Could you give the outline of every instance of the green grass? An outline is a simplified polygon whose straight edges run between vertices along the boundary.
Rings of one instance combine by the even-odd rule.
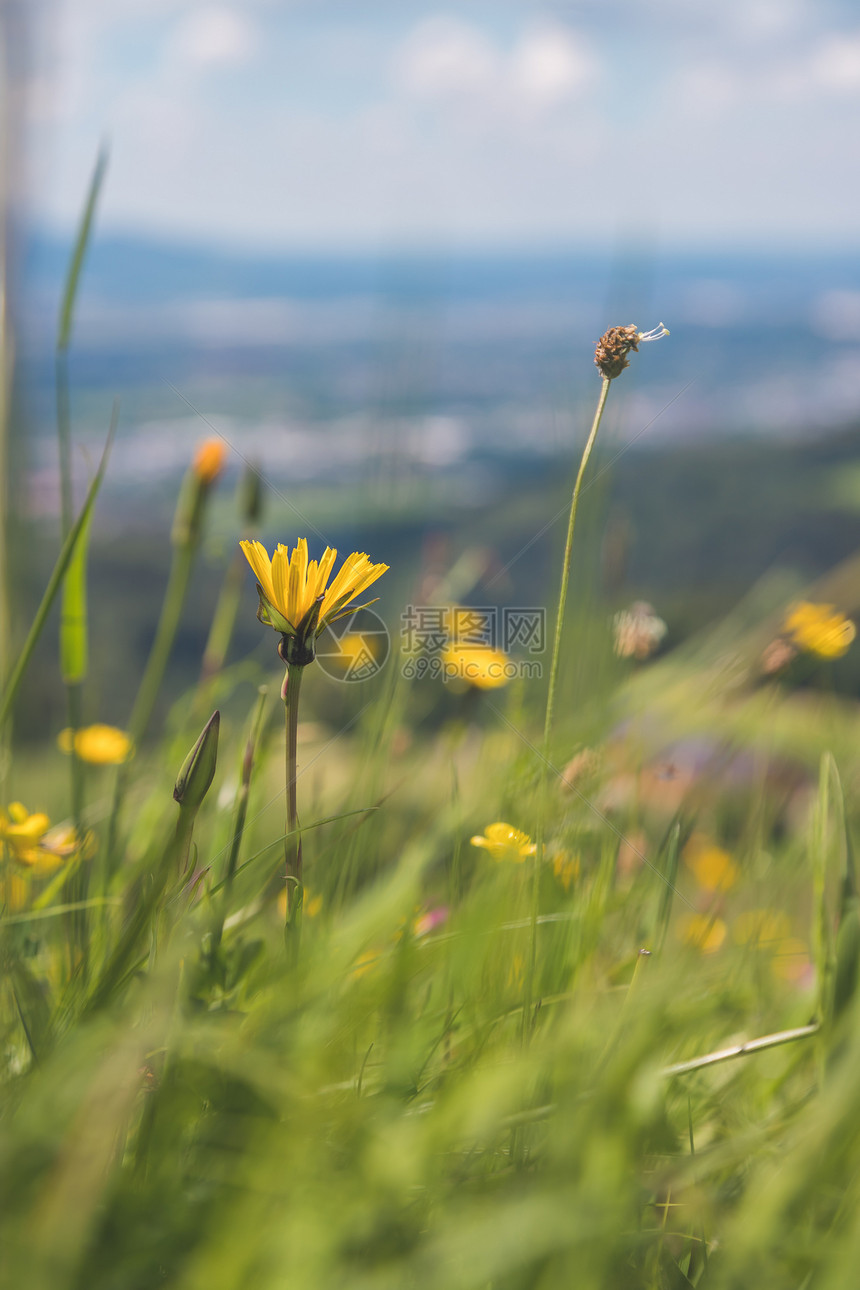
[[[303,685],[298,753],[305,898],[300,950],[284,927],[284,745],[274,634],[260,625],[250,651],[202,687],[188,641],[204,645],[218,589],[199,574],[210,495],[188,478],[174,533],[174,571],[141,698],[138,624],[150,640],[157,610],[127,565],[114,573],[134,586],[138,618],[124,617],[122,596],[85,596],[84,556],[77,571],[74,629],[91,628],[94,676],[73,675],[91,704],[104,689],[103,644],[127,654],[125,710],[155,735],[124,768],[68,767],[55,749],[22,739],[54,663],[47,595],[18,661],[7,668],[3,712],[33,658],[30,687],[21,685],[11,755],[0,745],[3,800],[63,820],[79,814],[88,838],[79,854],[21,887],[28,866],[2,817],[0,940],[0,1286],[37,1290],[610,1290],[839,1290],[855,1284],[860,1251],[860,1025],[858,896],[854,873],[860,756],[855,657],[835,666],[800,657],[779,680],[763,677],[759,659],[798,588],[797,574],[765,581],[721,620],[691,609],[699,634],[675,630],[663,657],[633,668],[614,658],[609,618],[625,575],[599,577],[603,487],[584,498],[546,767],[542,759],[547,677],[470,695],[403,675],[398,657],[364,685],[334,684],[313,664]],[[736,479],[700,463],[700,497],[662,459],[663,503],[640,477],[629,482],[620,532],[659,527],[645,585],[680,587],[672,562],[696,562],[696,540],[716,554],[703,571],[713,582],[760,537],[744,576],[773,563],[757,502],[773,473],[769,447],[737,447],[748,466]],[[491,544],[505,562],[558,507],[523,494],[478,514],[450,562]],[[542,840],[536,857],[497,860],[469,840],[499,820]],[[389,623],[432,572],[406,556],[379,587]],[[855,611],[858,560],[847,560],[803,594]],[[701,511],[716,486],[744,520],[718,527],[705,533]],[[63,313],[59,348],[65,353],[89,224],[84,219]],[[817,505],[850,505],[825,452]],[[779,485],[783,518],[807,484],[783,457]],[[520,575],[534,605],[550,571],[535,551]],[[31,562],[18,616],[33,619],[43,588]],[[240,526],[219,503],[217,522],[226,567]],[[182,643],[189,691],[177,701],[167,665]],[[222,712],[191,768],[185,760],[215,706]],[[489,582],[455,592],[466,603],[495,603]],[[585,748],[578,780],[563,784],[560,772]],[[250,582],[241,609],[256,630]]]
[[[283,834],[282,718],[273,675],[236,879],[226,910],[220,904],[240,763],[256,693],[251,679],[239,678],[223,725],[216,778],[196,823],[196,867],[206,870],[202,896],[190,902],[171,864],[172,783],[193,736],[187,709],[174,712],[172,736],[134,761],[122,861],[100,904],[90,907],[88,973],[70,959],[68,918],[8,914],[3,924],[3,1284],[56,1290],[149,1287],[511,1287],[840,1286],[850,1284],[857,1253],[856,1180],[860,1158],[859,1017],[852,997],[837,1020],[811,969],[785,977],[773,948],[737,942],[742,913],[763,908],[790,920],[794,955],[818,954],[821,983],[829,951],[814,928],[835,923],[847,841],[856,829],[857,716],[853,702],[753,681],[724,666],[727,636],[752,661],[748,634],[730,625],[631,674],[615,665],[588,699],[560,707],[552,761],[561,767],[585,741],[602,755],[579,794],[553,787],[539,891],[533,1007],[522,1026],[534,862],[498,863],[468,840],[497,818],[534,832],[542,687],[522,684],[468,701],[396,678],[396,664],[365,687],[338,686],[310,673],[299,756],[307,890],[322,906],[304,921],[300,961],[290,967],[277,903]],[[731,853],[739,881],[717,899],[702,892],[675,845],[694,829]],[[814,1017],[824,1023],[818,1035],[673,1078],[664,1068],[740,1040],[803,1025]],[[734,767],[700,769],[683,783],[666,768],[667,743],[694,737],[735,754]],[[684,918],[705,906],[727,926],[724,943],[710,955],[683,942]],[[89,821],[97,828],[107,812],[112,771],[88,772]],[[14,791],[33,810],[41,804],[41,765],[13,766]],[[578,858],[579,875],[566,890],[551,864],[559,848]],[[606,640],[600,621],[577,618],[566,638]],[[820,754],[832,747],[846,802],[830,769],[819,784]],[[420,910],[449,909],[433,931],[416,931]],[[46,790],[59,803],[63,781],[49,769]],[[93,857],[90,896],[99,896],[100,856]],[[228,920],[217,948],[211,930],[222,913]],[[435,696],[445,716],[428,723]]]

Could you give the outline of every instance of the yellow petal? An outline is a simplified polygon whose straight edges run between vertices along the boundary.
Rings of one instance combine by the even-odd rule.
[[[264,547],[260,542],[244,540],[240,542],[240,546],[267,598],[278,607],[273,585],[272,563]]]

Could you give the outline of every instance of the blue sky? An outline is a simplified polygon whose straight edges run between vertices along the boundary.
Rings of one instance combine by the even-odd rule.
[[[333,3],[328,0],[245,0],[224,4],[188,0],[39,0],[34,5],[27,83],[26,199],[34,221],[67,228],[76,216],[100,139],[110,139],[112,155],[100,227],[259,249],[512,246],[541,247],[596,238],[700,246],[857,246],[860,241],[860,11],[855,4],[826,0],[595,0],[579,3]]]

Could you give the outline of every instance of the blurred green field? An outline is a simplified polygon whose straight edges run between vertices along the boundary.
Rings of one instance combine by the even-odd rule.
[[[58,367],[61,523],[2,511],[12,625],[0,590],[0,887],[2,1107],[0,1111],[0,1285],[31,1290],[406,1290],[681,1290],[841,1290],[856,1283],[860,1162],[860,919],[854,857],[860,814],[860,652],[853,620],[860,608],[857,430],[811,444],[734,442],[615,454],[602,446],[591,465],[577,528],[552,723],[545,716],[565,522],[575,464],[511,468],[503,488],[463,510],[431,490],[377,485],[290,494],[308,524],[392,567],[371,588],[392,640],[391,657],[368,679],[350,684],[304,656],[313,626],[285,632],[287,759],[277,634],[256,620],[253,582],[235,548],[243,533],[294,543],[296,518],[270,498],[263,517],[219,488],[220,440],[195,453],[178,495],[154,503],[146,534],[86,527],[102,478],[97,472],[81,512],[72,505],[66,357],[85,223],[61,315]],[[421,675],[401,644],[401,616],[408,606],[545,607],[549,629],[539,666],[497,686]],[[286,612],[305,591],[304,573],[263,596],[262,616]],[[424,662],[463,646],[448,626]],[[297,777],[291,773],[291,715],[297,714]]]
[[[131,766],[115,855],[105,853],[115,769],[86,766],[85,824],[93,830],[83,959],[68,887],[46,878],[12,909],[7,853],[3,945],[2,1284],[38,1287],[351,1287],[792,1287],[854,1284],[860,1106],[855,1075],[860,1040],[853,863],[860,739],[852,650],[834,663],[806,657],[776,678],[762,672],[761,657],[796,595],[854,609],[856,560],[804,587],[798,565],[759,583],[725,615],[720,605],[769,560],[750,552],[742,575],[732,557],[738,526],[710,550],[717,575],[684,621],[681,608],[695,495],[675,506],[677,562],[666,522],[652,534],[648,520],[661,506],[654,474],[619,489],[639,540],[620,586],[605,583],[607,500],[594,491],[577,546],[543,830],[544,858],[498,858],[469,842],[497,820],[536,835],[545,678],[482,692],[404,678],[399,657],[364,684],[338,684],[312,666],[303,697],[298,763],[306,890],[300,959],[285,953],[283,917],[283,727],[273,637],[243,595],[234,661],[203,692],[191,690],[220,579],[195,584],[185,614],[196,625],[160,717]],[[215,778],[194,823],[194,893],[176,864],[174,782],[188,748],[214,705],[223,712]],[[4,799],[68,819],[69,760],[44,738],[13,747]],[[609,613],[633,591],[649,591],[673,629],[661,654],[644,664],[615,657]],[[235,882],[225,900],[225,866],[236,824],[243,758],[259,684],[269,684]],[[666,1069],[730,1045],[801,1028],[800,1037],[683,1073]],[[421,580],[421,545],[415,541],[408,572],[394,568],[379,586],[389,616]],[[746,515],[757,493],[753,470],[702,471],[717,497],[734,476],[733,504]],[[840,491],[813,491],[820,511],[844,503],[850,475],[840,472]],[[663,505],[678,484],[662,458]],[[45,632],[41,667],[57,647]]]

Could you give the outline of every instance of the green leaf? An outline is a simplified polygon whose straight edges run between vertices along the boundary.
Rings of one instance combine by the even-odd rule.
[[[86,678],[88,667],[87,574],[87,560],[92,511],[84,524],[64,581],[60,628],[60,661],[63,680],[68,685],[83,683]]]
[[[83,507],[64,544],[54,568],[22,650],[10,674],[9,680],[0,700],[0,729],[8,718],[21,681],[66,573],[69,567],[82,534],[88,522],[105,473],[118,420],[118,405],[115,403],[110,427],[103,454]]]
[[[57,345],[58,350],[65,351],[70,343],[78,285],[89,241],[96,208],[108,161],[107,147],[103,146],[99,152],[91,179],[86,203],[79,226],[67,277],[59,315]]]

